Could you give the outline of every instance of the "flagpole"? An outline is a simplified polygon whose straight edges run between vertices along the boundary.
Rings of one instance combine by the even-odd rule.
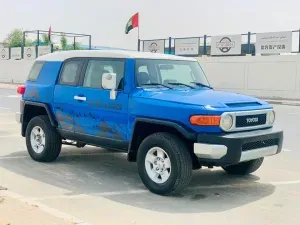
[[[138,18],[138,51],[140,51],[140,18]]]

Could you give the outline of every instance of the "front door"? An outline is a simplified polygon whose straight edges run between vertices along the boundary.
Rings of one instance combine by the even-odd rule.
[[[91,59],[86,62],[86,68],[81,83],[83,85],[76,87],[75,94],[78,98],[76,106],[76,112],[74,113],[75,131],[75,136],[82,137],[82,141],[88,141],[88,144],[94,144],[106,147],[126,148],[127,136],[128,114],[128,94],[125,94],[123,90],[125,61],[124,59]],[[115,100],[110,100],[110,91],[102,88],[102,77],[103,73],[117,73],[117,96]]]
[[[74,59],[70,59],[64,63],[58,80],[54,90],[54,108],[53,110],[58,123],[58,127],[64,131],[68,133],[74,133],[74,113],[76,110],[76,106],[77,102],[74,98],[75,92],[74,92],[77,86],[79,81],[80,75],[84,62],[83,60]]]

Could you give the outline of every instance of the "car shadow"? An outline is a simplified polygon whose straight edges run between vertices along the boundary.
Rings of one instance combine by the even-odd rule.
[[[187,188],[182,193],[172,196],[161,196],[150,193],[144,186],[138,175],[136,163],[131,163],[127,161],[125,153],[116,152],[90,147],[86,147],[82,149],[77,149],[71,146],[63,147],[61,155],[55,162],[49,163],[39,163],[32,160],[25,151],[20,152],[16,152],[0,159],[0,166],[20,175],[64,189],[69,190],[68,196],[83,194],[96,197],[101,196],[116,202],[140,208],[159,212],[180,213],[220,212],[243,206],[271,195],[275,190],[275,186],[267,183],[259,183],[259,177],[253,175],[243,176],[245,177],[228,175],[222,170],[211,170],[205,169],[194,171],[191,182]]]

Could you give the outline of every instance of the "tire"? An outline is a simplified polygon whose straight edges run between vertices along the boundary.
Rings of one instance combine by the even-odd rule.
[[[228,174],[241,175],[247,175],[254,172],[259,169],[263,162],[264,158],[261,158],[257,159],[245,162],[241,162],[241,163],[224,167],[222,167]]]
[[[62,142],[60,135],[57,132],[55,128],[51,124],[49,120],[48,116],[37,116],[32,118],[29,123],[26,130],[26,143],[28,152],[32,159],[36,161],[43,162],[50,162],[55,160],[59,155],[61,150]],[[32,132],[38,132],[40,137],[44,142],[37,148],[34,147],[31,140]],[[35,143],[39,143],[39,141],[32,140]],[[34,135],[35,138],[38,135]]]
[[[181,139],[174,135],[169,133],[154,133],[143,140],[138,150],[137,159],[138,169],[140,177],[145,186],[153,193],[161,195],[169,195],[177,193],[183,190],[189,183],[191,178],[192,172],[192,159],[188,149],[184,142]],[[159,166],[161,166],[160,162],[165,163],[162,168],[165,168],[163,173],[168,172],[168,176],[167,180],[163,180],[165,176],[158,176],[156,181],[149,177],[149,170],[154,173]],[[161,153],[161,148],[165,154],[164,155],[165,161],[158,161],[156,166],[153,162],[151,170],[151,164],[146,158],[147,155],[152,155],[149,153],[153,152],[153,156],[158,160],[158,149]],[[171,168],[166,169],[168,164]],[[155,157],[154,153],[157,149],[156,155]]]

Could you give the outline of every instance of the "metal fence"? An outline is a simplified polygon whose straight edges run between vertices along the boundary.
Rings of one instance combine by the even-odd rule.
[[[146,42],[153,41],[157,41],[164,40],[164,53],[167,54],[175,54],[175,41],[179,39],[192,39],[194,38],[199,39],[199,47],[198,45],[199,50],[197,55],[191,55],[194,56],[199,56],[206,55],[211,56],[211,40],[212,36],[208,35],[203,35],[205,36],[191,37],[184,37],[176,38],[172,37],[159,39],[145,40],[138,40],[138,51],[148,51],[142,48],[144,48],[144,43]],[[239,34],[237,35],[241,35],[241,50],[240,54],[236,54],[239,56],[248,55],[256,55],[257,51],[256,46],[256,37],[257,33],[248,32],[248,33]],[[289,53],[300,53],[300,29],[298,30],[288,31],[292,33],[292,51]]]

